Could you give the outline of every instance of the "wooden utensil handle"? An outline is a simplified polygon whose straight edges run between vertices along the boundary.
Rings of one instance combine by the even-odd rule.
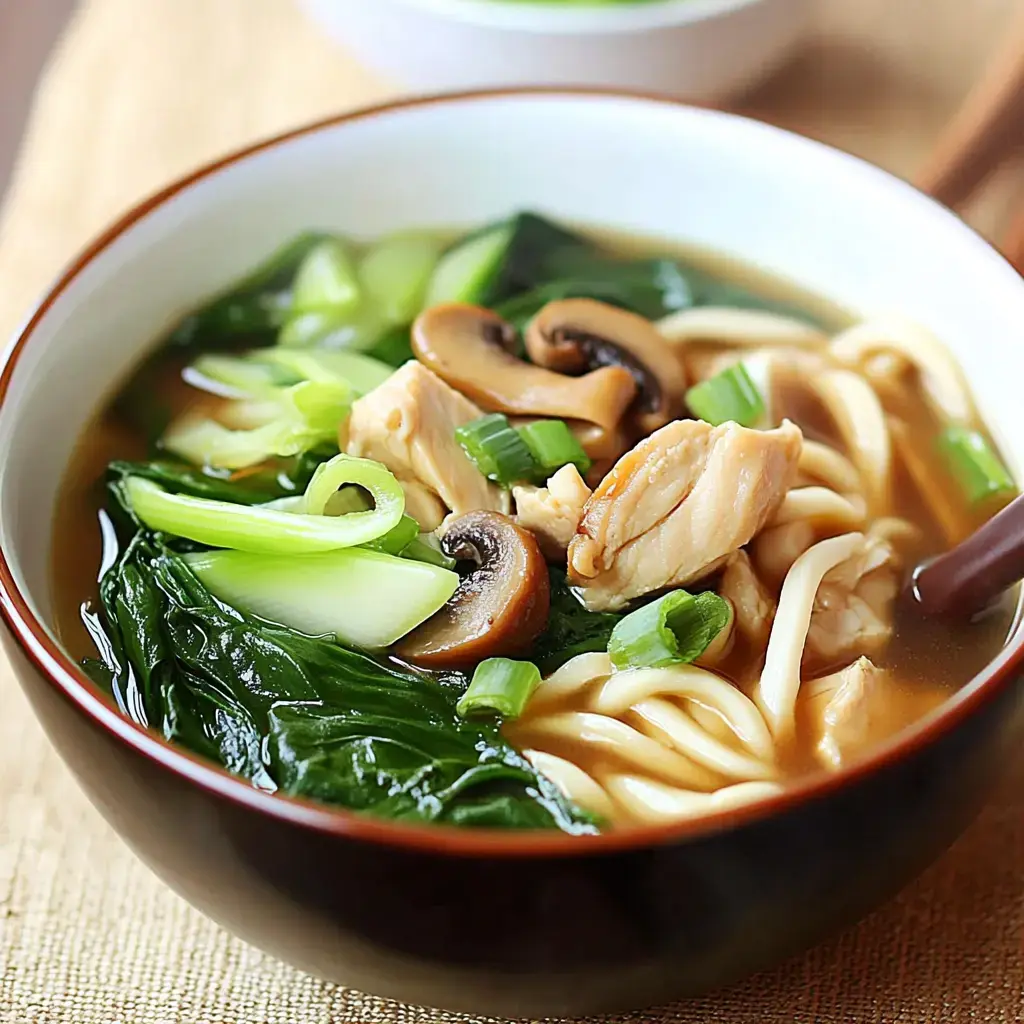
[[[914,575],[913,594],[924,613],[930,616],[966,618],[990,603],[1008,588],[1024,578],[1024,496],[1020,496],[957,547],[921,566]]]
[[[1024,8],[1011,27],[1007,41],[987,72],[942,136],[917,180],[918,187],[952,208],[960,207],[995,170],[1016,152],[1024,150]]]

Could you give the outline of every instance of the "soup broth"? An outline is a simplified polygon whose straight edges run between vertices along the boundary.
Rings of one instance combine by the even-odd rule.
[[[480,253],[495,227],[463,239],[451,232],[415,233],[367,246],[319,235],[280,254],[231,293],[185,318],[88,427],[68,468],[53,529],[53,593],[60,639],[130,716],[268,789],[319,799],[390,818],[468,825],[562,828],[575,833],[682,819],[769,796],[795,777],[841,769],[939,705],[987,664],[1006,640],[1015,608],[1011,596],[970,623],[928,623],[895,600],[911,569],[962,540],[1016,494],[959,375],[938,343],[913,326],[873,325],[729,257],[615,234],[552,228],[553,256],[509,255],[526,219],[506,221],[503,249]],[[513,379],[519,368],[561,376],[568,397],[601,380],[599,405],[577,396],[532,409],[524,399],[539,378]],[[508,479],[474,426],[485,421],[536,463]],[[246,518],[254,509],[310,525],[308,538],[292,548],[264,524],[255,542]],[[452,744],[457,771],[412,739],[428,724]],[[478,610],[481,587],[502,588],[478,636],[455,635]],[[383,534],[350,543],[386,510],[396,492],[405,509]],[[242,510],[237,531],[201,518],[212,499]],[[316,465],[341,468],[315,512]],[[508,362],[492,384],[481,369],[495,350]],[[329,361],[354,346],[372,359],[342,367]],[[494,782],[472,783],[482,763],[503,766]],[[359,784],[369,764],[380,766],[377,790]],[[199,623],[209,647],[186,650]],[[336,543],[322,539],[339,525],[352,533]],[[508,580],[536,587],[527,600]],[[544,465],[544,443],[563,452]],[[646,357],[649,333],[664,351]],[[563,355],[537,357],[545,342]],[[371,547],[366,565],[348,555]]]

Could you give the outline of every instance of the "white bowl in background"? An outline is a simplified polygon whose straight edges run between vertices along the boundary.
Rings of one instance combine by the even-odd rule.
[[[780,64],[801,36],[809,18],[811,0],[662,0],[650,3],[587,7],[488,0],[302,0],[303,5],[328,33],[369,64],[406,86],[430,91],[537,85],[574,85],[669,93],[699,102],[721,101],[740,92]]]

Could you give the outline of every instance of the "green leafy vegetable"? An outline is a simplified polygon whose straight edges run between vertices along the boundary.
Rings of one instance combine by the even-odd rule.
[[[567,802],[558,790],[503,740],[495,723],[463,721],[454,711],[466,679],[404,671],[333,643],[254,620],[213,599],[179,557],[143,531],[135,537],[101,583],[102,613],[88,617],[101,656],[87,666],[127,715],[263,788],[349,807],[375,816],[411,821],[512,828],[559,828],[575,834],[595,832],[593,820]]]
[[[575,595],[567,580],[565,570],[551,566],[549,570],[550,588],[550,611],[546,630],[536,641],[533,651],[533,658],[545,676],[578,654],[605,651],[614,628],[622,618],[620,614],[604,612],[589,612]]]
[[[341,424],[348,415],[354,395],[352,388],[346,383],[307,380],[287,388],[278,388],[273,397],[229,403],[221,418],[244,426],[236,430],[213,419],[187,414],[171,425],[161,440],[161,448],[195,464],[232,469],[244,468],[264,462],[269,458],[292,456],[327,443],[337,436]]]
[[[521,715],[530,697],[541,681],[540,671],[533,663],[503,658],[490,658],[481,662],[476,666],[470,685],[458,703],[457,712],[463,717],[471,717],[478,714],[499,715],[507,719],[515,719]]]
[[[173,493],[142,477],[127,477],[118,484],[125,507],[130,508],[140,522],[152,529],[206,545],[265,554],[306,554],[356,546],[378,539],[399,524],[404,511],[404,493],[393,475],[378,463],[340,454],[317,467],[304,494],[302,510],[293,512],[263,507],[255,507]],[[342,486],[355,484],[370,492],[375,508],[336,516],[324,515],[328,501]]]
[[[175,493],[245,505],[258,505],[284,498],[302,496],[318,466],[338,454],[336,446],[309,450],[296,458],[273,460],[262,466],[239,472],[204,467],[200,468],[165,460],[141,462],[114,461],[108,468],[108,476],[115,482],[130,477],[144,478]]]
[[[624,616],[614,627],[607,648],[613,664],[617,669],[664,666],[669,664],[692,662],[703,653],[728,623],[730,616],[729,604],[711,591],[693,595],[678,589]]]
[[[367,649],[381,649],[395,642],[439,610],[453,594],[460,581],[456,573],[443,568],[361,547],[308,555],[269,555],[238,551],[203,551],[183,556],[191,569],[211,593],[234,607],[306,634],[335,636],[340,642]]]
[[[262,264],[228,290],[185,317],[168,335],[167,344],[177,348],[220,349],[246,343],[250,345],[269,344],[289,314],[292,303],[291,289],[296,272],[307,255],[328,236],[318,232],[307,232],[298,236],[273,254]]]

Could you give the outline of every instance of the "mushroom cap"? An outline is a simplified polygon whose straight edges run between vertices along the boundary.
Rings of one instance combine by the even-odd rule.
[[[632,372],[622,366],[605,366],[580,376],[569,376],[520,360],[514,353],[516,337],[514,329],[495,313],[485,308],[457,303],[436,305],[420,314],[412,328],[412,348],[418,360],[484,410],[517,416],[554,418],[594,425],[594,441],[607,448],[607,439],[615,436],[621,421],[638,392]]]
[[[529,324],[525,334],[526,350],[535,364],[564,373],[576,375],[604,367],[620,367],[628,371],[636,383],[638,392],[629,412],[640,434],[649,434],[679,415],[686,386],[686,374],[680,361],[653,323],[633,312],[592,299],[565,299],[551,302],[542,308]]]
[[[396,650],[400,656],[428,668],[466,668],[488,657],[516,655],[526,650],[547,624],[550,604],[550,590],[547,564],[532,533],[516,525],[509,517],[490,511],[474,511],[450,520],[442,540],[442,548],[449,557],[476,563],[476,568],[463,577],[454,595],[437,613],[402,640]]]

